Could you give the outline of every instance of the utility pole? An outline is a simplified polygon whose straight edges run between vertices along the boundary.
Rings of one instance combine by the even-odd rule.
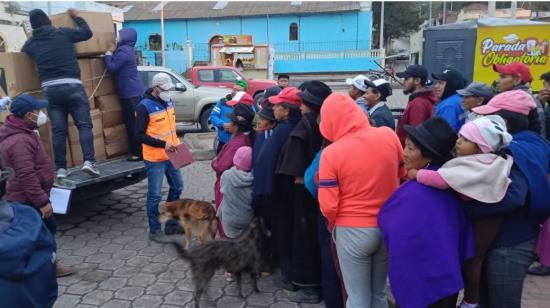
[[[51,16],[52,14],[52,10],[51,1],[49,1],[47,2],[48,12],[48,16]]]
[[[517,1],[511,1],[511,17],[512,19],[516,19],[517,9]]]
[[[379,44],[380,50],[380,64],[383,68],[385,65],[385,59],[384,40],[384,1],[382,0],[381,3],[380,22]]]
[[[429,4],[429,25],[427,26],[431,27],[432,25],[432,1],[430,1]]]
[[[160,4],[161,25],[161,50],[162,66],[165,66],[165,42],[164,21],[164,12],[163,8],[164,6],[164,2],[161,1]]]
[[[445,24],[446,24],[446,1],[443,1],[443,14],[442,23]]]

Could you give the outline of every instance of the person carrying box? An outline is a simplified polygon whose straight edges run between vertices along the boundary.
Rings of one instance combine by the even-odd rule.
[[[48,114],[51,120],[53,137],[53,149],[55,164],[57,171],[57,178],[63,179],[68,176],[66,157],[66,142],[68,131],[68,114],[72,117],[79,132],[80,143],[84,158],[83,171],[93,176],[99,176],[100,172],[95,165],[95,159],[92,128],[92,122],[87,95],[80,79],[80,72],[73,44],[90,39],[93,34],[85,20],[78,16],[78,11],[69,8],[68,14],[73,18],[79,29],[61,28],[52,27],[49,17],[41,9],[35,9],[29,12],[30,21],[33,31],[32,35],[23,46],[22,51],[28,54],[37,64],[43,93],[48,102]]]

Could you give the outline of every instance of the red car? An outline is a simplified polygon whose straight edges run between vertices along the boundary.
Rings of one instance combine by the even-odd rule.
[[[264,80],[248,79],[240,72],[233,67],[225,66],[197,66],[192,69],[191,81],[193,85],[198,86],[202,85],[207,86],[213,86],[224,87],[232,89],[235,81],[239,79],[247,81],[248,87],[247,93],[254,97],[256,100],[256,95],[261,94],[266,89],[278,84],[272,80]]]

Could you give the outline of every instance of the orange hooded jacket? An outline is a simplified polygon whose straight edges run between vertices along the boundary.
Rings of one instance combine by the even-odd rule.
[[[322,135],[333,143],[322,151],[319,172],[319,190],[318,197],[322,213],[331,225],[350,227],[377,227],[377,218],[380,208],[398,187],[400,178],[405,176],[406,172],[403,166],[403,150],[397,135],[390,128],[384,127],[376,128],[371,126],[367,118],[360,108],[349,96],[339,93],[333,93],[326,99],[321,109],[321,119],[320,128]]]

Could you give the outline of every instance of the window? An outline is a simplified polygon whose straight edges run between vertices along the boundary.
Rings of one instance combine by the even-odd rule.
[[[290,41],[294,41],[298,40],[298,27],[297,23],[291,23],[289,33],[289,39]]]
[[[220,70],[220,81],[223,82],[233,82],[238,79],[241,79],[241,77],[234,72],[230,70]]]
[[[154,34],[149,36],[149,50],[161,50],[162,46],[162,38],[160,34]]]
[[[214,70],[200,70],[199,69],[198,74],[199,81],[208,82],[214,82]]]

